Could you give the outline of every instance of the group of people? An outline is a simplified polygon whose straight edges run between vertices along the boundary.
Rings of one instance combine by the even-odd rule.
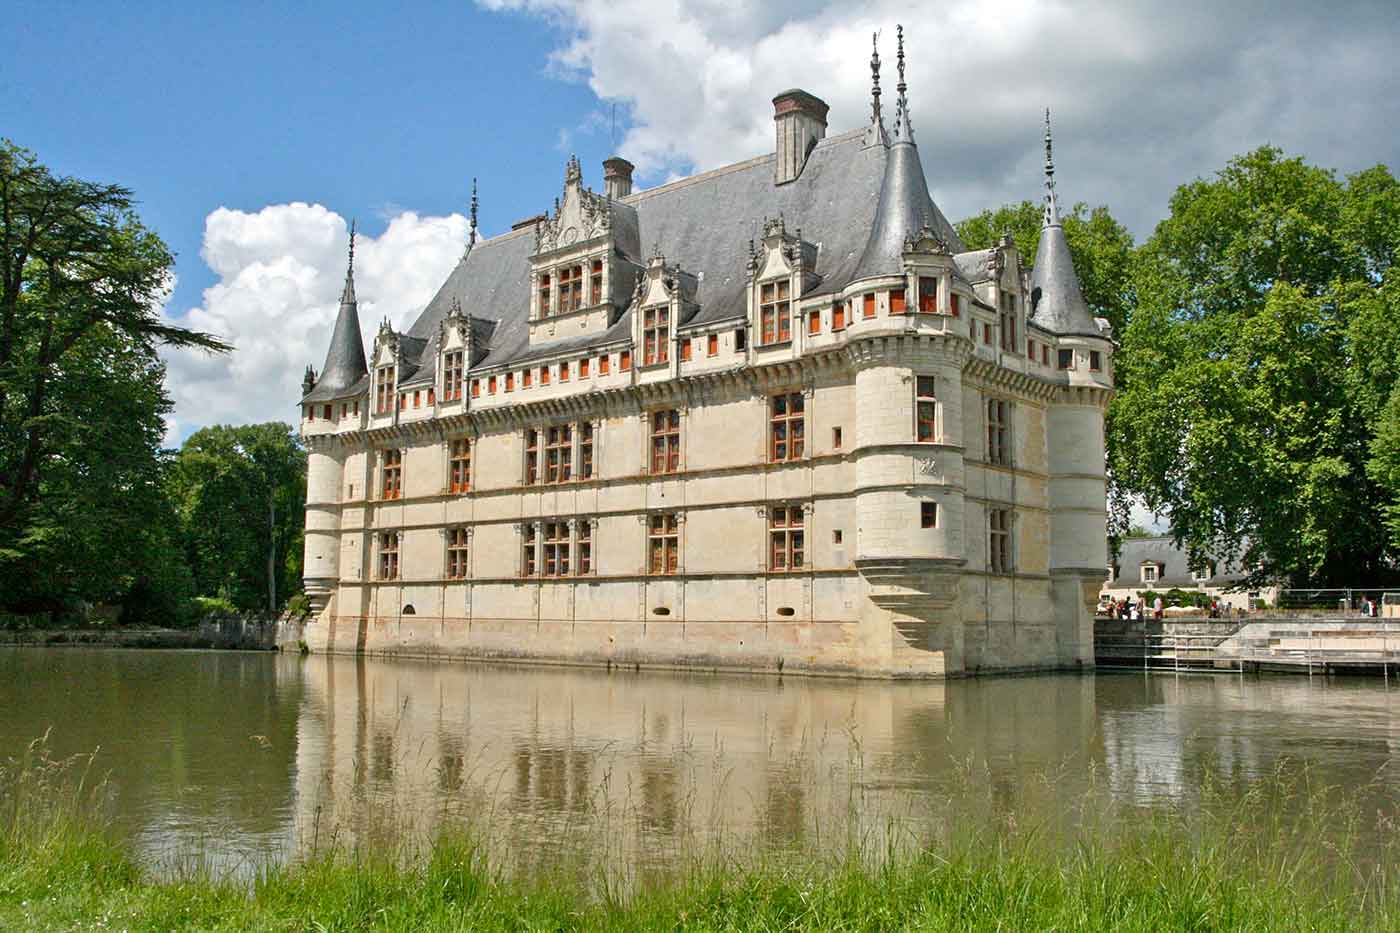
[[[1144,597],[1139,596],[1135,599],[1123,598],[1116,601],[1110,600],[1107,609],[1107,613],[1110,617],[1122,620],[1139,621],[1148,617],[1149,608]],[[1153,620],[1162,620],[1164,612],[1164,604],[1161,596],[1157,594],[1150,610]]]

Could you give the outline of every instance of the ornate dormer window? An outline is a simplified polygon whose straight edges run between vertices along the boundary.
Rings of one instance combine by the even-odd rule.
[[[616,322],[639,273],[635,208],[595,193],[583,185],[581,168],[576,157],[568,160],[563,195],[535,226],[535,248],[530,260],[531,291],[530,338],[532,344],[604,330]]]
[[[904,304],[914,306],[918,314],[940,314],[961,317],[962,297],[953,290],[954,261],[948,243],[926,224],[920,229],[906,238],[903,251],[904,266],[915,289],[915,297]]]
[[[375,340],[373,353],[374,365],[375,415],[392,414],[396,406],[396,401],[400,338],[385,319],[381,325]]]
[[[658,246],[638,282],[633,299],[635,311],[634,337],[642,348],[641,366],[661,365],[672,361],[671,344],[676,338],[676,328],[698,309],[694,299],[698,282],[695,276],[685,272],[677,265],[667,263]]]
[[[643,309],[643,365],[667,362],[668,358],[668,348],[670,340],[669,313],[669,305],[659,305]]]
[[[395,394],[395,377],[396,367],[392,364],[377,368],[375,377],[376,389],[376,414],[387,414],[392,411]]]
[[[751,289],[752,325],[758,335],[758,346],[763,347],[790,343],[794,337],[794,317],[799,299],[804,291],[816,284],[816,276],[811,272],[816,260],[816,246],[802,240],[800,228],[793,234],[788,233],[782,217],[765,222],[762,240],[757,246],[751,241],[748,273]]]

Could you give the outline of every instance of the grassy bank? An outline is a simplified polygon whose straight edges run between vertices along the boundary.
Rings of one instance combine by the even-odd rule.
[[[266,869],[250,881],[221,881],[198,871],[159,881],[104,827],[101,814],[105,790],[82,760],[54,763],[39,757],[10,767],[0,788],[0,929],[399,930],[903,930],[1333,930],[1400,929],[1400,898],[1385,857],[1367,869],[1334,841],[1301,847],[1295,830],[1246,807],[1219,821],[1190,821],[1164,814],[1089,832],[1065,844],[1004,822],[906,852],[821,854],[786,859],[713,852],[662,876],[623,882],[587,861],[587,853],[560,854],[553,869],[507,870],[460,830],[413,851],[322,853],[293,865]]]

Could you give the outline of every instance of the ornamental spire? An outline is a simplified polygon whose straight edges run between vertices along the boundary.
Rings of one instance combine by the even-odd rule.
[[[349,230],[348,251],[348,258],[346,278],[341,300],[341,304],[350,303],[355,303],[356,299],[354,287],[353,272],[356,226],[356,221],[353,217]]]
[[[1049,225],[1060,223],[1057,200],[1055,191],[1054,170],[1052,151],[1052,138],[1049,107],[1045,110],[1045,133],[1044,137],[1045,153],[1045,161],[1044,165],[1046,190],[1044,224]]]
[[[905,60],[903,44],[903,30],[902,25],[897,25],[897,62],[898,76],[895,127],[893,135],[896,141],[903,140],[913,142],[912,126],[910,119],[907,95],[907,84],[905,78]]]
[[[478,209],[479,205],[477,184],[477,180],[474,176],[470,205],[469,226],[469,234],[466,252],[470,253],[477,240],[478,230]]]
[[[878,31],[872,34],[872,57],[871,61],[872,81],[872,122],[876,124],[882,124],[880,77],[881,64],[878,54]]]

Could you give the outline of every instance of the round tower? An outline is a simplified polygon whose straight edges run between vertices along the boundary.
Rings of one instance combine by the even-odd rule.
[[[314,614],[319,615],[331,601],[339,580],[340,491],[342,483],[344,458],[341,446],[329,437],[307,438],[307,485],[303,575],[304,591],[310,600]]]

